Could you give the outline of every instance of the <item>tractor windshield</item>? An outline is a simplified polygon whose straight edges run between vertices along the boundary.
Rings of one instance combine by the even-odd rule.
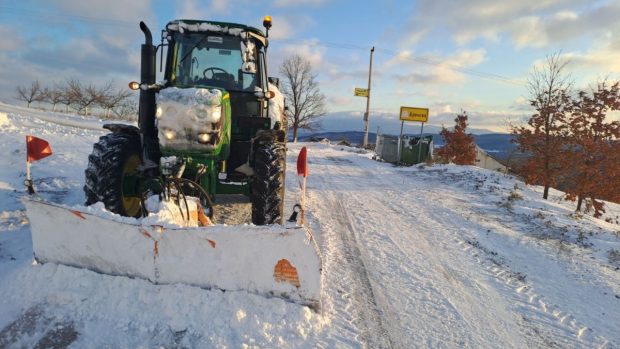
[[[204,33],[175,34],[170,80],[171,86],[184,87],[194,87],[203,86],[224,88],[225,90],[254,92],[255,86],[259,85],[260,74],[257,74],[257,52],[253,40],[243,40],[238,36],[223,35],[219,33]]]

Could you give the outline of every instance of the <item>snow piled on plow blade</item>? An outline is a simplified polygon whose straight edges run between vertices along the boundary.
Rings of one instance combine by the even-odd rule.
[[[232,291],[244,290],[268,296],[276,296],[309,306],[318,311],[320,307],[321,275],[321,261],[315,241],[310,232],[302,228],[287,229],[281,226],[255,226],[251,225],[233,226],[220,225],[196,228],[166,228],[161,226],[141,225],[139,220],[124,219],[120,222],[81,210],[72,209],[38,200],[23,199],[31,224],[34,256],[41,263],[51,262],[88,269],[107,274],[143,278],[159,284],[181,283],[206,288],[214,288]]]

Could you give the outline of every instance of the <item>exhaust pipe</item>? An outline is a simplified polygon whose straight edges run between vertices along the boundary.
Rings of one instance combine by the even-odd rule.
[[[158,131],[155,122],[156,103],[155,96],[156,91],[149,89],[140,89],[139,104],[139,118],[138,123],[142,138],[143,154],[143,167],[146,172],[154,172],[153,175],[157,175],[161,153],[159,146],[158,135]],[[142,86],[155,84],[156,76],[156,48],[152,43],[152,35],[150,30],[146,24],[141,21],[139,26],[145,37],[145,43],[141,45],[141,84]]]

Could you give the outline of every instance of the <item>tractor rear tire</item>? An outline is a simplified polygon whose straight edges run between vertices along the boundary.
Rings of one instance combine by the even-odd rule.
[[[141,155],[141,145],[139,135],[131,133],[111,133],[100,137],[99,141],[93,147],[93,151],[89,157],[89,163],[85,173],[85,181],[84,190],[86,198],[86,205],[91,205],[97,202],[103,202],[107,210],[127,217],[140,217],[142,213],[141,197],[133,196],[125,196],[123,192],[123,186],[125,178],[136,174],[138,167],[142,164]]]
[[[263,225],[281,223],[283,213],[285,158],[285,144],[274,140],[264,141],[256,142],[253,147],[254,161],[254,174],[251,181],[251,194],[250,199],[252,206],[252,223],[256,225]]]

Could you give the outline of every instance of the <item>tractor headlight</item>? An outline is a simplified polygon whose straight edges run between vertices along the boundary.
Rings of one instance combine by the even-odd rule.
[[[163,113],[163,110],[159,105],[156,110],[155,116],[157,117],[155,118],[161,118],[161,117]]]
[[[211,139],[211,135],[208,133],[200,133],[197,135],[198,141],[199,143],[204,144],[209,143],[209,142]]]
[[[163,131],[164,136],[166,139],[167,140],[173,140],[176,136],[176,132],[173,130],[167,129]]]

